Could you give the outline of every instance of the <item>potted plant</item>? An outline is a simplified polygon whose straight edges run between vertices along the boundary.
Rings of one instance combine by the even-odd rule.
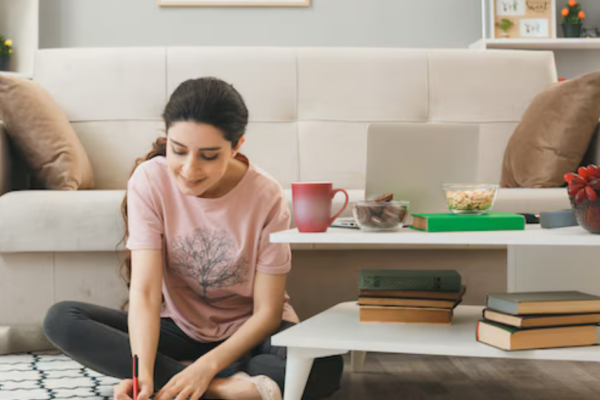
[[[576,173],[568,173],[563,177],[568,184],[567,190],[575,217],[579,225],[585,229],[593,233],[600,233],[600,168],[594,164],[587,167],[580,167]]]
[[[499,22],[495,25],[502,30],[501,38],[509,38],[509,34],[508,31],[514,24],[511,20],[504,18]]]
[[[575,0],[570,0],[565,6],[562,10],[562,14],[564,18],[562,26],[563,30],[564,36],[569,38],[580,37],[582,29],[582,22],[585,17],[585,13],[581,9],[580,4]]]
[[[5,39],[4,36],[0,36],[0,71],[9,71],[10,67],[10,58],[13,52],[12,47],[12,39]]]

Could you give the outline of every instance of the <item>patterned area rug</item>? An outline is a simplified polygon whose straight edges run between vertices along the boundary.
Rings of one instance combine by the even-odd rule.
[[[111,377],[107,377],[84,367],[80,364],[57,352],[46,352],[42,353],[32,353],[4,356],[0,356],[0,400],[39,400],[62,399],[109,400],[113,398],[113,386],[120,381]]]

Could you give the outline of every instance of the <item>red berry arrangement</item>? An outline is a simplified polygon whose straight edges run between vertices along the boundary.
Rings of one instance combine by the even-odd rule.
[[[600,168],[595,165],[590,165],[587,167],[580,167],[577,171],[577,173],[568,173],[564,175],[564,180],[569,183],[568,190],[568,194],[573,197],[575,202],[579,204],[583,203],[586,198],[591,201],[596,200],[598,196],[595,190],[600,190]]]

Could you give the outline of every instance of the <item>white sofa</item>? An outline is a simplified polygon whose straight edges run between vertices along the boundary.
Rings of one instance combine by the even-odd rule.
[[[549,84],[558,80],[552,52],[335,48],[286,48],[156,47],[40,50],[36,55],[34,80],[46,88],[63,108],[92,161],[97,189],[89,191],[10,191],[20,183],[17,156],[10,151],[4,130],[0,130],[0,335],[0,353],[46,347],[39,327],[47,309],[55,302],[72,299],[119,307],[127,292],[116,271],[123,251],[120,206],[134,160],[147,152],[155,138],[164,133],[160,115],[171,92],[185,79],[213,75],[230,82],[244,95],[251,117],[243,151],[252,161],[270,171],[288,190],[292,181],[333,181],[335,186],[349,189],[352,200],[364,198],[367,125],[374,122],[464,123],[481,124],[479,179],[499,183],[503,152],[509,138],[531,100]],[[552,210],[570,207],[564,189],[516,189],[499,191],[496,209],[518,212]],[[306,303],[295,289],[298,308]]]

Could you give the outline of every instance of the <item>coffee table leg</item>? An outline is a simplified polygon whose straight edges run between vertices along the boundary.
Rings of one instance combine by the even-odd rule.
[[[288,347],[287,354],[285,385],[284,400],[301,400],[315,358],[325,357],[347,353],[347,350],[311,349]]]
[[[366,352],[362,351],[352,351],[351,354],[351,363],[352,371],[354,372],[358,372],[362,371],[362,370],[366,355]]]
[[[288,349],[286,369],[285,386],[284,400],[301,400],[307,381],[311,369],[315,358],[302,357],[300,349]]]

